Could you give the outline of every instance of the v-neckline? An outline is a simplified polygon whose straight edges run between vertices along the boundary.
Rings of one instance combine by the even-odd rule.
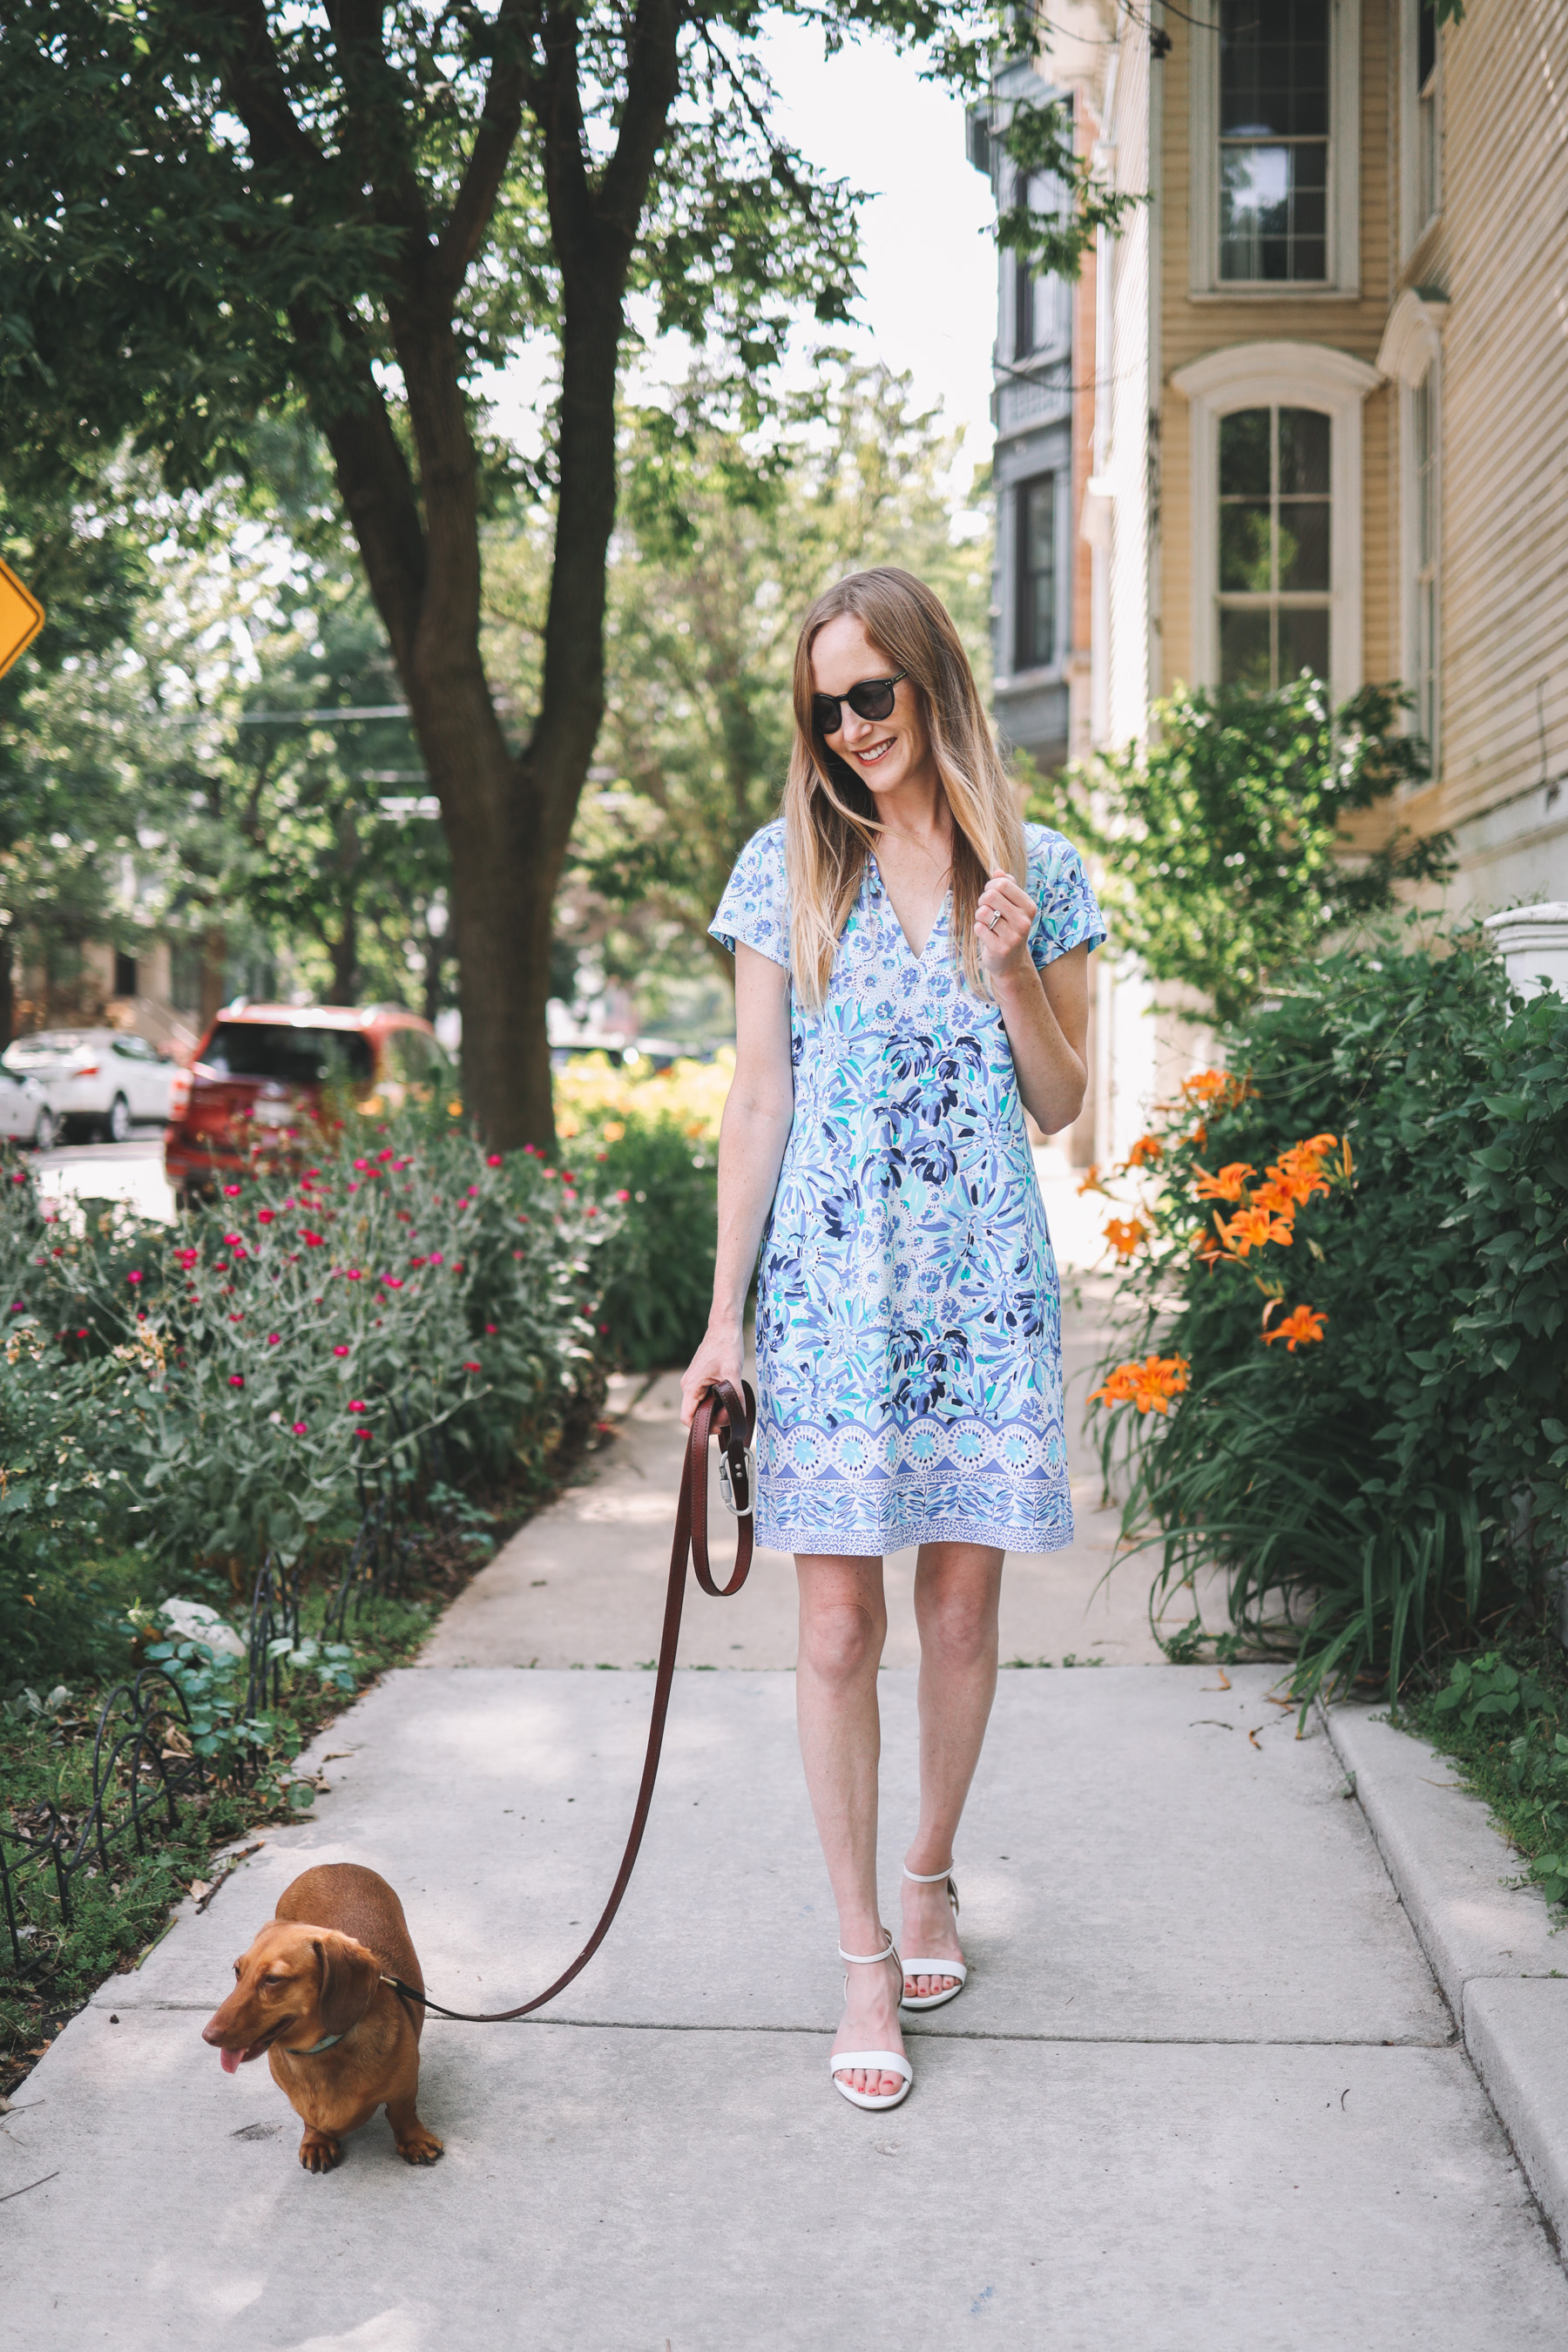
[[[874,853],[868,850],[868,874],[874,894],[880,895],[894,923],[900,944],[917,967],[923,963],[932,940],[947,918],[952,894],[951,883],[945,891],[921,949],[917,951],[910,942],[889,892]]]

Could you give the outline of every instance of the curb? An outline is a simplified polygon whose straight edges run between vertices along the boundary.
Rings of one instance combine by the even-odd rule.
[[[1424,1741],[1352,1705],[1319,1709],[1329,1739],[1343,1766],[1415,1932],[1458,2023],[1467,2050],[1561,2247],[1568,2246],[1568,1939],[1552,1929],[1545,1899],[1536,1886],[1511,1885],[1511,1857],[1482,1800],[1461,1788],[1450,1762]]]

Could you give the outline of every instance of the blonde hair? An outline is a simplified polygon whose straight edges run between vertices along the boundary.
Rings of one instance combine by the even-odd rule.
[[[814,728],[811,654],[816,636],[842,614],[857,618],[891,672],[906,671],[916,694],[952,824],[951,935],[955,956],[974,992],[989,993],[976,943],[976,904],[990,875],[1000,867],[1025,882],[1026,849],[1014,790],[994,742],[966,654],[945,606],[925,584],[899,567],[880,566],[847,576],[816,599],[803,622],[796,647],[794,679],[795,734],[784,800],[786,862],[791,906],[791,967],[796,995],[815,1010],[826,997],[842,930],[881,826],[871,792],[847,762],[834,754]]]

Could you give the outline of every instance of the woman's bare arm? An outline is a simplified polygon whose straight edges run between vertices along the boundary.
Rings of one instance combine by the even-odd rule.
[[[682,1381],[682,1422],[689,1427],[702,1392],[716,1381],[728,1379],[739,1391],[742,1376],[744,1308],[764,1223],[773,1202],[794,1115],[788,973],[761,952],[741,943],[736,950],[736,1069],[722,1117],[719,1150],[717,1246],[712,1305],[707,1331]]]
[[[990,877],[977,908],[979,947],[1008,1036],[1024,1105],[1043,1131],[1051,1135],[1070,1125],[1079,1113],[1087,1088],[1088,946],[1080,944],[1037,971],[1026,944],[1038,908],[1018,884],[1003,871]],[[993,932],[987,919],[994,910],[999,919]]]

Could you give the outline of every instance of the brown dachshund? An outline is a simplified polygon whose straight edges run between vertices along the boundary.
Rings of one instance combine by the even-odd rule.
[[[416,2112],[423,2007],[405,2000],[380,1979],[384,1971],[423,1991],[423,1977],[396,1893],[377,1873],[357,1864],[329,1864],[311,1869],[291,1882],[279,1901],[275,1916],[235,1966],[236,1988],[204,2029],[203,2040],[219,2050],[226,2073],[267,2052],[270,2071],[306,2126],[299,2160],[310,2172],[327,2172],[341,2160],[341,2137],[363,2126],[384,2103],[399,2156],[411,2164],[432,2164],[443,2155],[443,2143],[422,2125]]]

